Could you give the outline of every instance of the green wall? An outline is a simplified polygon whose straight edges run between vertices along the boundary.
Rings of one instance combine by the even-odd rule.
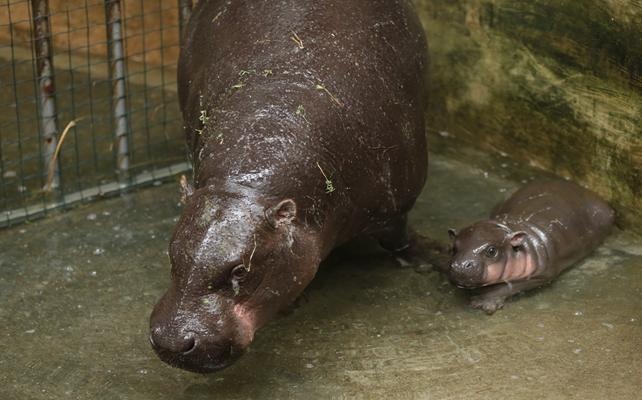
[[[439,142],[437,132],[448,132],[451,144],[437,149],[457,157],[460,144],[470,144],[492,155],[506,153],[517,160],[570,178],[588,186],[609,200],[617,210],[619,226],[642,233],[642,2],[638,0],[414,0],[428,35],[431,56],[429,122],[429,134],[436,137],[430,142]]]

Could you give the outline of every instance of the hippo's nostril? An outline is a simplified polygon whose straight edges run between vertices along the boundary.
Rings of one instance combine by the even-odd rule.
[[[196,341],[193,334],[188,334],[190,335],[185,336],[186,342],[185,340],[184,347],[182,353],[184,355],[186,355],[192,352],[196,349]]]
[[[154,327],[151,331],[149,335],[149,341],[153,348],[157,348],[161,347],[162,341],[163,340],[159,341],[160,338],[161,340],[161,329],[158,327]]]
[[[450,269],[455,272],[462,273],[466,272],[470,270],[474,267],[474,265],[473,261],[464,261],[466,262],[462,262],[452,263]]]
[[[149,342],[156,351],[163,352],[167,352],[178,355],[184,355],[193,352],[197,346],[197,335],[192,332],[187,332],[180,336],[168,335],[158,328],[154,328],[149,335]]]

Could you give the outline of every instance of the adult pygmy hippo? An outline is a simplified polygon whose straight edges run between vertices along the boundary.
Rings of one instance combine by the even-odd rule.
[[[480,221],[457,233],[453,230],[449,231],[453,244],[453,254],[447,273],[452,281],[460,287],[468,289],[477,289],[477,295],[471,298],[471,305],[491,314],[503,306],[505,299],[513,295],[548,283],[567,268],[592,252],[604,239],[613,225],[614,211],[595,194],[571,182],[559,180],[545,180],[527,184],[494,210],[489,220]]]
[[[372,235],[391,252],[404,252],[410,245],[406,230],[406,216],[425,183],[427,155],[424,133],[424,76],[427,50],[423,29],[407,0],[216,0],[198,2],[187,25],[179,61],[178,82],[180,103],[194,166],[194,187],[184,182],[185,206],[170,243],[171,286],[152,311],[149,339],[160,358],[172,365],[193,371],[212,372],[228,366],[247,349],[257,329],[294,301],[313,278],[320,263],[333,248],[364,232]]]

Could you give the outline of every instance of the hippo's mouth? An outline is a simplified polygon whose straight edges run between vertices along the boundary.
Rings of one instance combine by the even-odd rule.
[[[479,287],[479,285],[477,285],[470,283],[453,282],[457,288],[458,287],[460,289],[471,290]]]
[[[179,353],[160,348],[155,342],[150,334],[150,342],[153,348],[161,360],[173,367],[180,368],[191,372],[202,373],[211,373],[219,371],[232,365],[245,353],[245,349],[231,344],[222,347],[205,345],[201,346],[196,345],[187,351]]]
[[[177,365],[177,367],[193,372],[200,373],[212,373],[217,372],[226,368],[234,364],[235,360],[226,360],[228,361],[209,363],[205,364],[196,366],[189,366],[186,364]]]
[[[229,352],[225,359],[220,359],[221,355],[212,356],[208,354],[203,354],[193,357],[189,354],[179,355],[165,354],[161,351],[157,351],[158,356],[165,362],[173,367],[183,369],[191,372],[202,373],[213,373],[224,369],[235,363],[244,352],[245,351],[236,350],[232,356]]]
[[[448,276],[450,282],[458,288],[461,289],[469,290],[477,288],[480,286],[478,283],[473,282],[469,280],[463,280],[457,279],[451,275]]]

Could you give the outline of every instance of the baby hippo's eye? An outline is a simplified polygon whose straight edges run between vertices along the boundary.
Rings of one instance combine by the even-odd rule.
[[[238,282],[243,280],[247,277],[248,273],[248,269],[242,264],[241,264],[234,267],[231,272],[231,279],[232,279]]]
[[[498,250],[496,247],[492,246],[488,246],[485,251],[485,255],[490,258],[495,258],[498,254]]]

